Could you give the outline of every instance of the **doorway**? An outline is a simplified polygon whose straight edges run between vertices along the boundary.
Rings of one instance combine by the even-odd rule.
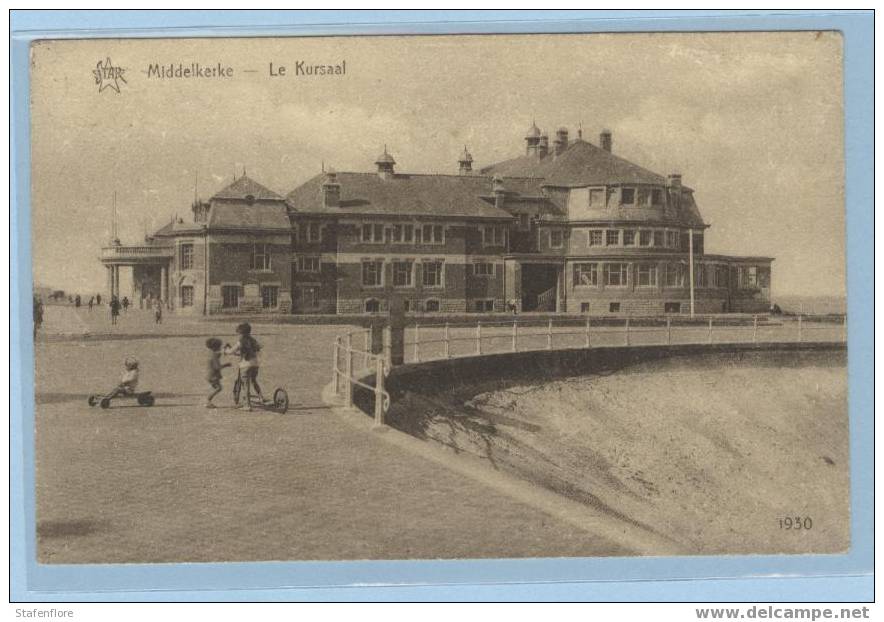
[[[528,312],[553,312],[557,310],[557,295],[560,267],[556,264],[546,264],[524,263],[521,267],[522,310]]]

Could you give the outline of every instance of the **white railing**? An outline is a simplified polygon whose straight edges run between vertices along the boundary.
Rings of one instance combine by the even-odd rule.
[[[497,353],[544,350],[624,346],[797,342],[817,341],[846,342],[846,317],[821,316],[807,317],[802,316],[771,318],[756,315],[749,317],[704,316],[692,320],[676,317],[662,319],[646,318],[559,318],[546,320],[515,318],[511,321],[479,321],[474,325],[451,324],[415,325],[405,340],[405,363],[412,363]]]
[[[376,425],[384,425],[384,415],[390,408],[390,396],[384,387],[386,377],[391,370],[386,353],[371,353],[371,331],[366,329],[351,332],[335,337],[333,363],[333,388],[336,395],[343,396],[344,406],[352,406],[354,385],[374,393],[374,415]],[[362,381],[374,374],[374,386]],[[362,341],[362,349],[356,346]]]
[[[146,245],[132,246],[119,246],[113,246],[101,247],[101,259],[110,259],[128,257],[147,257],[168,258],[173,256],[174,249],[172,247],[150,246]]]

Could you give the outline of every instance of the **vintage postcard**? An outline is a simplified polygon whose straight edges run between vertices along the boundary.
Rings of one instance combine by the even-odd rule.
[[[30,48],[37,561],[43,564],[677,556],[843,553],[851,548],[847,380],[842,35],[835,31],[773,32],[38,40]]]

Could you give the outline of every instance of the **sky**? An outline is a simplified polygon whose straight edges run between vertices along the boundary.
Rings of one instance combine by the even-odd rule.
[[[231,182],[236,170],[284,195],[328,166],[341,171],[370,171],[385,143],[397,162],[397,171],[456,173],[458,156],[466,144],[477,168],[524,153],[523,137],[533,121],[552,135],[560,125],[594,143],[603,127],[612,130],[614,153],[660,174],[681,172],[710,228],[706,235],[706,252],[773,256],[773,295],[842,295],[845,291],[845,219],[843,175],[842,38],[835,32],[719,33],[350,37],[43,41],[31,47],[32,225],[34,282],[84,294],[104,288],[107,276],[97,257],[111,237],[112,196],[117,195],[118,235],[124,243],[137,243],[176,214],[188,221],[195,189],[204,200]],[[193,64],[233,66],[234,77],[160,80],[147,77],[148,64]],[[298,60],[313,64],[346,62],[347,74],[333,77],[293,76]],[[118,91],[97,84],[92,72],[104,59],[124,70]],[[269,63],[287,66],[287,76],[270,77]]]

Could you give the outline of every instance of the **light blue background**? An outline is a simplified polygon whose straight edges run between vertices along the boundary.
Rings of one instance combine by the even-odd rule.
[[[11,479],[11,587],[13,600],[634,600],[860,601],[873,599],[873,288],[873,17],[871,13],[680,11],[546,11],[348,11],[340,12],[242,11],[236,12],[192,11],[47,12],[17,11],[12,14],[12,114],[11,299],[10,457]],[[33,380],[33,345],[31,341],[31,289],[29,191],[28,45],[35,38],[114,36],[237,36],[283,34],[405,34],[409,33],[820,30],[836,29],[844,33],[845,73],[847,248],[848,272],[850,448],[853,546],[848,555],[784,556],[369,562],[322,562],[75,566],[41,565],[35,562]]]

